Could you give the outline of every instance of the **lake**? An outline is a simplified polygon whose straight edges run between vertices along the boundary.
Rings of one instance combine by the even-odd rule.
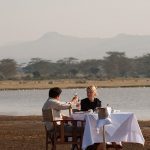
[[[141,120],[150,120],[150,88],[148,87],[146,88],[140,87],[138,88],[101,88],[97,89],[98,93],[97,97],[102,101],[102,105],[105,106],[108,104],[115,109],[122,111],[130,112],[134,112],[138,119]],[[0,91],[0,115],[15,115],[13,116],[19,115],[23,116],[24,115],[41,115],[41,109],[45,101],[47,100],[48,96],[48,90],[8,90],[4,91]],[[85,98],[86,96],[86,92],[85,88],[81,88],[83,89],[63,89],[63,91],[61,97],[62,101],[67,101],[71,99],[76,92],[77,92],[80,99]]]

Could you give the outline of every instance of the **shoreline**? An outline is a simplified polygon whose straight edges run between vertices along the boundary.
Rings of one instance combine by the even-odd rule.
[[[10,80],[4,81],[0,81],[0,90],[29,90],[40,89],[38,90],[48,89],[55,86],[66,89],[71,88],[85,88],[90,85],[94,85],[99,88],[123,88],[146,87],[150,87],[150,78],[133,78],[131,79],[120,79],[102,80],[94,80],[76,79],[69,79],[61,80],[63,79],[57,80],[45,80],[19,81],[14,81]]]

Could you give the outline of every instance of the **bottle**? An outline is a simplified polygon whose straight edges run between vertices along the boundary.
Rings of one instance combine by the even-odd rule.
[[[76,107],[80,112],[81,109],[81,102],[79,98],[78,99],[78,103],[77,101]]]
[[[109,114],[110,116],[112,109],[109,105],[108,103],[106,106],[108,112],[108,116]]]
[[[76,91],[74,94],[75,97],[78,97],[78,101],[76,103],[76,108],[79,112],[81,108],[80,100]]]

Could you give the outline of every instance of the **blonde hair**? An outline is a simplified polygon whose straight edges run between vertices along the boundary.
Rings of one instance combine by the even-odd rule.
[[[90,85],[92,86],[89,86],[86,88],[87,92],[90,91],[94,92],[96,97],[97,93],[97,91],[95,86],[94,85]]]

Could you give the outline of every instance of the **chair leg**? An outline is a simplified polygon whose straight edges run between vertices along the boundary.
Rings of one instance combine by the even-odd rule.
[[[106,145],[105,132],[105,125],[103,125],[103,149],[106,150]]]
[[[82,150],[82,143],[80,143],[79,148],[79,150]]]
[[[76,150],[81,150],[81,146],[77,144],[75,144],[75,148],[77,149],[74,150],[78,149]]]
[[[52,149],[50,150],[56,150],[56,135],[55,134],[51,137]]]
[[[71,150],[77,150],[75,149],[79,150],[78,145],[76,144],[72,144],[72,146]]]
[[[48,150],[48,144],[50,144],[50,142],[53,148],[54,143],[52,133],[48,133],[47,131],[46,138],[46,150]]]
[[[56,145],[54,141],[54,140],[51,139],[51,143],[52,147],[51,150],[55,150],[56,149]]]
[[[46,142],[46,150],[48,150],[48,144]]]
[[[56,150],[56,144],[54,144],[53,146],[52,144],[52,149],[50,150]]]
[[[80,139],[80,143],[79,147],[80,145],[80,150],[82,150],[82,144],[83,138],[82,140],[83,133]]]
[[[45,140],[46,144],[46,150],[48,150],[48,133],[46,131],[46,142]]]

